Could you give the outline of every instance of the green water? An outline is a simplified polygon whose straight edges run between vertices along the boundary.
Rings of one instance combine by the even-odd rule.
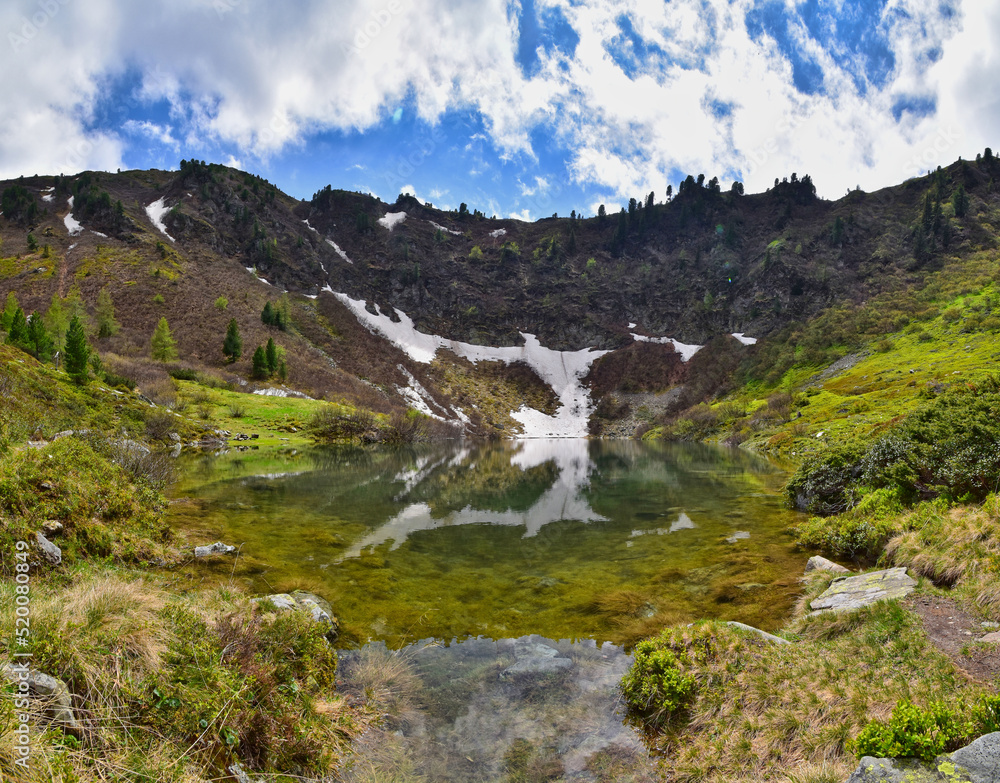
[[[240,556],[193,563],[189,575],[203,581],[238,579],[260,594],[303,586],[329,598],[340,621],[344,647],[379,639],[396,648],[420,639],[511,638],[535,633],[551,639],[588,639],[625,645],[668,624],[706,617],[734,619],[769,629],[779,625],[792,606],[806,556],[793,550],[788,528],[799,517],[782,506],[779,492],[788,475],[775,465],[739,450],[704,446],[613,441],[545,440],[480,444],[437,444],[405,449],[344,448],[297,452],[251,452],[181,459],[181,476],[173,491],[172,522],[193,544],[221,541],[241,546]]]

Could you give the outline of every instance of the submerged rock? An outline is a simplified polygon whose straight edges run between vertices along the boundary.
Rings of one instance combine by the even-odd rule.
[[[915,589],[916,581],[907,575],[904,566],[851,577],[837,578],[824,593],[810,603],[813,613],[825,611],[843,611],[856,609],[873,604],[878,601],[903,598]]]
[[[573,663],[571,659],[561,656],[558,650],[540,642],[533,642],[527,639],[518,639],[514,644],[516,662],[502,671],[501,678],[511,675],[532,675],[554,673],[572,667]]]
[[[846,783],[939,783],[943,781],[954,781],[958,783],[1000,783],[1000,731],[982,736],[969,745],[950,754],[939,756],[932,762],[923,762],[913,759],[899,759],[863,757],[856,771],[850,777]]]

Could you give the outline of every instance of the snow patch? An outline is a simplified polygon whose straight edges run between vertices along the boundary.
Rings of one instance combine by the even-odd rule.
[[[108,238],[108,235],[98,231],[93,231],[91,232],[97,236],[104,238]]]
[[[353,261],[349,258],[345,251],[338,246],[332,239],[326,238],[326,242],[330,245],[339,256],[348,263],[353,265]],[[404,214],[404,218],[406,213],[401,213]]]
[[[681,356],[682,362],[687,362],[704,346],[687,344],[682,343],[672,338],[663,337],[655,338],[633,333],[631,335],[635,341],[657,344],[672,344],[674,348]]]
[[[407,402],[409,406],[427,416],[442,421],[446,420],[443,416],[436,413],[431,409],[432,405],[444,414],[448,414],[446,410],[440,406],[420,383],[403,365],[396,365],[398,369],[407,377],[408,383],[407,387],[395,386],[397,391]]]
[[[462,235],[462,231],[453,230],[432,221],[427,221],[436,229],[454,235],[458,236]]]
[[[506,229],[501,228],[493,231],[488,234],[493,238],[498,238],[507,234]]]
[[[170,210],[165,204],[165,199],[161,198],[146,207],[145,210],[152,224],[171,241],[175,241],[167,232],[163,220],[163,216]]]
[[[311,226],[308,219],[302,221],[310,230],[316,233],[319,233],[318,230]]]
[[[758,342],[756,338],[747,337],[742,333],[733,333],[731,336],[738,340],[741,344],[746,345],[754,345]]]
[[[365,301],[351,299],[347,294],[335,293],[336,297],[349,308],[369,331],[380,334],[405,352],[415,361],[430,363],[439,349],[446,349],[474,363],[481,361],[523,362],[533,369],[554,391],[561,405],[553,416],[524,406],[510,415],[523,426],[525,438],[582,438],[588,435],[587,423],[592,407],[589,390],[580,383],[594,361],[609,352],[589,348],[576,351],[557,351],[542,346],[535,335],[521,332],[524,346],[494,347],[474,345],[420,332],[415,327],[411,318],[399,310],[394,310],[399,320],[396,324],[376,306],[377,314],[373,315],[365,309]]]
[[[273,287],[271,283],[264,278],[258,275],[254,267],[245,267],[246,270],[251,274],[258,280],[268,285]]]
[[[52,202],[54,199],[54,195],[51,193],[47,193],[44,195],[42,195],[42,200],[45,202]]]
[[[313,399],[306,394],[283,387],[284,388],[264,388],[253,391],[254,395],[273,397],[307,399]]]
[[[398,224],[403,222],[407,216],[407,212],[400,212],[396,213],[388,213],[382,218],[376,221],[381,225],[390,231]]]
[[[74,197],[70,196],[68,200],[68,204],[70,211],[64,218],[64,223],[70,236],[76,236],[83,232],[83,227],[73,216],[72,212],[74,200]]]
[[[635,329],[637,325],[636,323],[632,322],[630,322],[627,327],[630,330]]]

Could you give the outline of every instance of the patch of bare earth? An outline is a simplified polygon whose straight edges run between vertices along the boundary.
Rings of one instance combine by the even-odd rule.
[[[1000,629],[993,627],[983,627],[981,619],[963,610],[957,602],[949,598],[933,596],[909,596],[905,605],[920,617],[929,640],[942,652],[948,656],[970,679],[981,682],[990,682],[1000,676],[1000,644],[976,643],[981,638]]]

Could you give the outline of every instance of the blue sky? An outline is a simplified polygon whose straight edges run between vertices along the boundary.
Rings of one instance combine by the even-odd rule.
[[[0,177],[97,169],[175,168],[183,157],[227,163],[261,174],[295,197],[306,198],[325,185],[373,193],[390,202],[403,190],[440,206],[530,219],[620,206],[653,190],[658,201],[688,173],[719,177],[725,187],[738,178],[752,193],[793,172],[812,175],[822,196],[834,199],[856,185],[872,190],[1000,144],[993,131],[1000,125],[1000,7],[984,0],[669,0],[291,0],[281,5],[255,0],[144,0],[13,0],[0,7],[0,64],[8,77],[0,88]]]

